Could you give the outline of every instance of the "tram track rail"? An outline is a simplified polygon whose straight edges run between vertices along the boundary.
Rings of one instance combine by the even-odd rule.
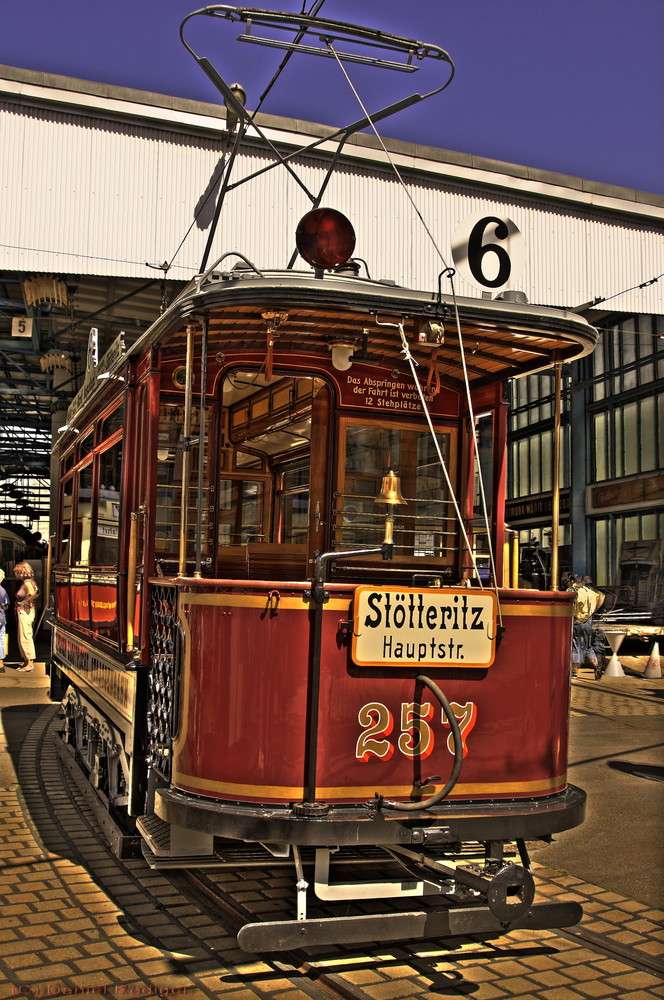
[[[217,927],[217,937],[234,938],[242,924],[258,919],[249,907],[215,884],[210,872],[191,870],[152,871],[144,866],[142,859],[118,858],[110,845],[114,841],[104,829],[104,838],[109,842],[102,872],[97,876],[100,826],[97,816],[100,799],[82,769],[74,780],[72,768],[63,766],[63,754],[53,754],[53,740],[60,740],[56,712],[47,710],[41,718],[39,737],[24,749],[33,756],[24,762],[23,772],[31,774],[32,782],[24,795],[29,809],[41,802],[49,803],[49,821],[60,840],[66,844],[66,855],[89,871],[99,886],[122,910],[126,902],[113,886],[120,876],[129,881],[134,895],[169,917],[169,924],[189,941],[189,947],[180,947],[173,955],[174,966],[193,977],[208,975],[225,963],[224,955],[218,946],[170,911],[169,895],[176,888],[180,898],[192,903]],[[367,992],[344,977],[349,961],[360,960],[358,948],[341,947],[320,958],[320,948],[312,954],[305,949],[260,958],[269,975],[280,976],[313,1000],[366,1000]],[[435,977],[443,966],[450,975],[461,975],[468,960],[457,946],[445,947],[445,942],[410,942],[361,949],[362,968],[384,965],[386,952],[398,955],[400,964],[412,966],[412,975],[418,979]],[[580,944],[603,958],[618,959],[635,971],[664,976],[664,965],[629,946],[615,943],[581,926],[554,932],[563,940]],[[230,971],[219,973],[221,979],[234,978],[246,985],[253,973],[246,973],[235,948]],[[167,953],[159,938],[140,930],[127,908],[129,933]],[[475,942],[474,952],[492,955],[492,942]],[[283,880],[283,867],[276,866],[272,875]],[[546,945],[535,936],[532,945],[537,949]],[[49,858],[48,843],[52,834],[47,839],[42,860]],[[555,878],[544,878],[550,888],[556,885]],[[197,952],[198,958],[189,959],[186,952]],[[72,752],[66,749],[64,759],[72,760]],[[509,945],[502,950],[502,956],[509,955]],[[246,962],[249,967],[253,958],[247,954]]]

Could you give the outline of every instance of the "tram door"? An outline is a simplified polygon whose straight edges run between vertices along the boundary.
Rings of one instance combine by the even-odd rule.
[[[306,579],[309,553],[321,528],[325,506],[325,476],[330,392],[322,379],[299,376],[275,376],[268,382],[261,372],[236,370],[225,378],[222,388],[222,408],[217,491],[217,576],[222,578],[281,579]]]

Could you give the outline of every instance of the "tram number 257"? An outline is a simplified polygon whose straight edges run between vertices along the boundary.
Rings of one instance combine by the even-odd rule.
[[[434,709],[432,703],[402,703],[400,707],[400,732],[395,734],[394,714],[381,702],[369,702],[358,711],[358,721],[363,730],[356,743],[356,759],[368,762],[372,756],[388,761],[397,749],[407,758],[425,759],[433,752],[436,736],[433,723]],[[478,707],[472,702],[461,704],[452,702],[450,706],[459,725],[462,741],[464,758],[468,752],[466,738],[475,725]],[[450,753],[454,753],[453,737],[450,732],[447,736],[447,747]],[[441,708],[441,725],[449,728],[449,722]]]

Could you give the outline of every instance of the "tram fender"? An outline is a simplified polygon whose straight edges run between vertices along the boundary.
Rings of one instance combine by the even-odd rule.
[[[317,945],[375,943],[380,941],[417,940],[436,940],[455,936],[494,937],[516,929],[541,930],[573,926],[581,920],[583,913],[581,906],[575,902],[536,904],[525,914],[507,924],[501,921],[485,906],[331,918],[284,921],[264,921],[244,925],[237,935],[238,944],[246,952],[257,953],[286,950]]]

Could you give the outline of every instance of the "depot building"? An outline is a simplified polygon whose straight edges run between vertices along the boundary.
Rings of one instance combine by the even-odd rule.
[[[249,131],[241,142],[236,170],[254,178],[226,198],[217,229],[212,225],[228,125],[224,107],[2,66],[0,74],[3,239],[0,245],[0,342],[6,373],[0,385],[0,419],[5,430],[0,475],[0,521],[47,533],[51,506],[51,442],[84,378],[91,343],[101,356],[122,332],[127,343],[134,342],[206,260],[229,269],[242,257],[258,268],[290,266],[297,223],[312,204],[288,171],[270,169],[276,154]],[[559,496],[561,567],[591,574],[597,584],[622,588],[622,599],[653,610],[661,598],[661,539],[664,535],[664,324],[664,283],[661,274],[664,197],[420,145],[351,134],[325,190],[325,202],[350,217],[357,237],[356,252],[372,278],[434,292],[442,265],[436,247],[456,270],[456,292],[462,296],[513,300],[577,311],[601,331],[595,354],[563,366],[562,488]],[[554,392],[552,375],[544,372],[506,383],[504,395],[511,408],[507,520],[515,538],[537,555],[530,575],[524,562],[525,585],[545,585],[552,516]],[[329,168],[327,138],[334,128],[258,114],[257,123],[273,145],[317,189]],[[484,447],[492,434],[478,415],[478,434]],[[310,143],[319,143],[300,157],[294,151]]]

